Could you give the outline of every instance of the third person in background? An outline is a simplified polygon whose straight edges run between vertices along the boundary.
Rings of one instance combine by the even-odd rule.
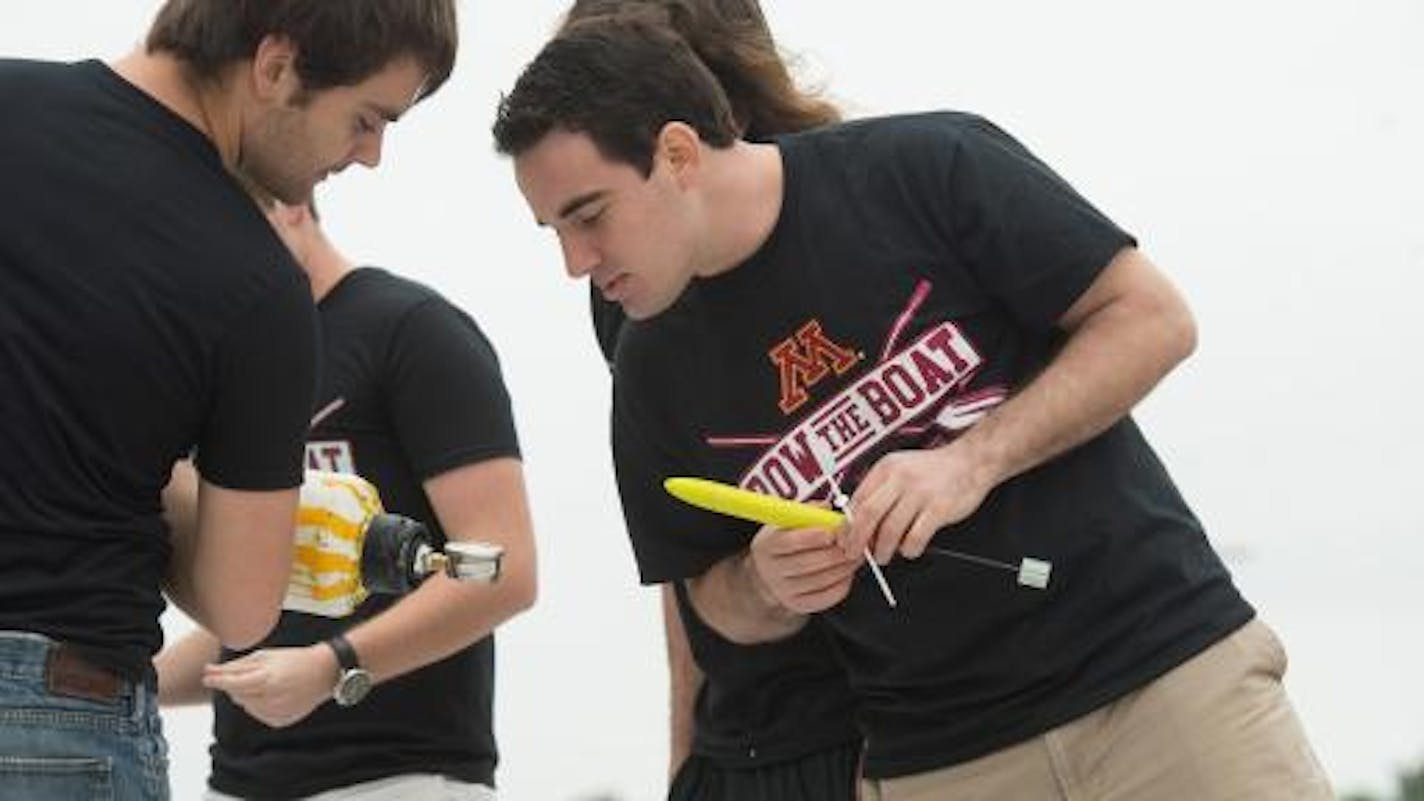
[[[499,544],[504,551],[501,575],[494,583],[462,583],[437,574],[406,597],[371,596],[347,619],[284,611],[276,630],[252,652],[222,652],[216,637],[198,630],[156,658],[161,703],[213,702],[215,717],[210,799],[356,799],[400,797],[403,801],[493,800],[498,751],[493,724],[495,681],[494,629],[534,603],[536,583],[534,541],[511,406],[494,349],[473,320],[435,291],[378,268],[353,266],[328,239],[311,207],[273,204],[268,216],[310,279],[321,331],[317,415],[306,441],[309,468],[360,475],[378,487],[385,509],[424,522],[439,543],[465,541]],[[375,683],[370,691],[345,679],[351,670],[363,671]]]

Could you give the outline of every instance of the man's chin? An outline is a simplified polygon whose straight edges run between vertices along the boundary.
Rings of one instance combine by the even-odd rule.
[[[300,186],[283,187],[278,191],[273,191],[274,196],[283,203],[290,206],[303,206],[311,204],[314,194],[314,184],[305,184]]]
[[[630,320],[639,321],[646,320],[657,316],[665,311],[671,306],[673,302],[658,303],[645,300],[641,302],[632,298],[627,298],[619,303],[624,315]]]
[[[240,183],[255,197],[260,201],[274,199],[288,206],[300,206],[309,204],[313,198],[315,184],[311,182],[298,182],[267,179],[244,170],[238,169],[235,174]]]
[[[619,306],[625,317],[631,320],[644,320],[654,315],[656,312],[647,308],[646,304],[639,304],[634,298],[626,297],[617,301]]]

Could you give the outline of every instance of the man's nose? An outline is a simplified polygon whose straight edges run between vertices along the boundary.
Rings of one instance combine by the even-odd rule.
[[[359,135],[353,150],[352,159],[366,167],[373,169],[379,166],[381,161],[384,136],[384,125],[380,129]]]
[[[571,235],[561,235],[560,240],[566,267],[566,271],[570,278],[577,279],[587,277],[598,265],[599,259],[596,249],[583,237]]]

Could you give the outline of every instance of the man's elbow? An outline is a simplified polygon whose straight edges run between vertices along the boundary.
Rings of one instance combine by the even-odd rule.
[[[1126,298],[1119,306],[1120,311],[1116,319],[1125,323],[1117,334],[1145,357],[1154,362],[1161,373],[1165,374],[1190,357],[1197,347],[1198,335],[1196,322],[1190,308],[1174,288],[1164,283]]]
[[[537,572],[530,566],[500,578],[506,596],[510,611],[510,616],[522,613],[533,607],[537,600],[538,592]]]
[[[281,611],[280,605],[251,605],[230,616],[224,620],[215,622],[212,627],[213,632],[221,641],[223,646],[232,650],[246,650],[262,642],[277,624]]]
[[[1165,315],[1161,329],[1164,343],[1164,354],[1170,365],[1174,366],[1183,362],[1195,352],[1198,344],[1198,330],[1194,317],[1184,304],[1177,304]]]

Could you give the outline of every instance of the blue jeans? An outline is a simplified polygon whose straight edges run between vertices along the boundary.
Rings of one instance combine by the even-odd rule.
[[[0,630],[0,799],[23,799],[27,801],[168,801],[167,748],[152,690],[141,683],[122,682],[111,699],[95,700],[52,693],[46,686],[46,661],[56,644],[42,635]]]

